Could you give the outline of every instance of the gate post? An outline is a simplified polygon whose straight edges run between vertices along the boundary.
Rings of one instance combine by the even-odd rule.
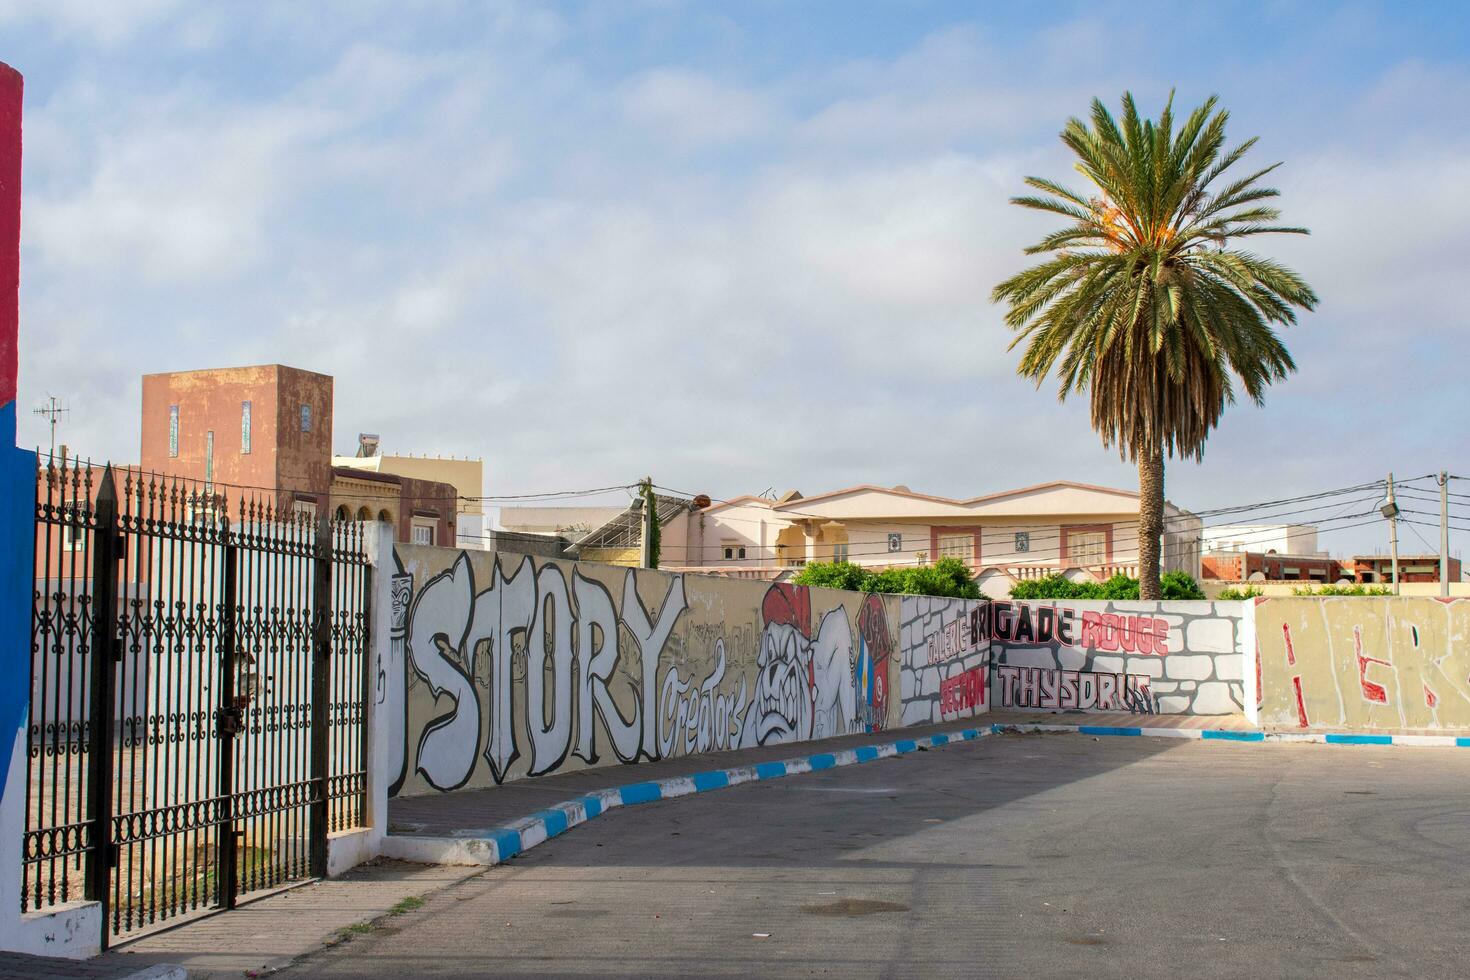
[[[236,702],[237,620],[237,581],[238,549],[226,516],[222,519],[223,555],[224,562],[221,618],[220,677],[220,695],[217,726],[219,760],[217,797],[219,801],[216,881],[219,905],[226,910],[235,908],[238,892],[238,850],[235,823],[234,776],[235,736],[243,725],[243,710]]]
[[[309,871],[313,877],[325,878],[328,872],[329,752],[330,673],[332,654],[331,594],[332,540],[330,508],[324,508],[317,518],[315,547],[316,563],[313,588],[311,680],[311,728],[310,778],[314,793],[309,822]]]
[[[78,957],[96,952],[99,928],[94,905],[21,915],[21,890],[27,784],[30,767],[27,715],[31,690],[30,673],[31,598],[35,583],[35,500],[36,456],[16,446],[16,400],[20,255],[23,78],[14,68],[0,62],[0,676],[6,680],[0,684],[0,949]]]
[[[87,853],[85,898],[99,903],[103,924],[102,945],[105,950],[108,938],[106,924],[110,916],[109,888],[114,856],[111,830],[115,740],[114,723],[116,662],[119,656],[117,594],[119,538],[115,481],[110,463],[101,476],[93,510],[94,529],[91,577],[92,657],[89,699],[88,820],[91,846]]]

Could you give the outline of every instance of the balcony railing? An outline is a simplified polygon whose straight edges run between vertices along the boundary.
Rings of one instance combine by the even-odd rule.
[[[976,577],[997,571],[1016,581],[1032,580],[1063,573],[1082,573],[1099,582],[1120,574],[1135,578],[1139,575],[1137,563],[1108,563],[1097,565],[1063,565],[1055,563],[1029,563],[1025,564],[981,564],[975,571]],[[789,576],[799,573],[802,566],[789,564],[726,564],[718,561],[708,565],[696,566],[661,566],[662,570],[671,572],[713,575],[745,580],[775,581],[785,575]],[[913,567],[913,562],[864,565],[872,571],[880,571],[889,567]]]

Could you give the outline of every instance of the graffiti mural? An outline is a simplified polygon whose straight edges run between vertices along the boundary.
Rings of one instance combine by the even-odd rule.
[[[1063,711],[1129,711],[1137,713],[1227,714],[1243,710],[1243,606],[1238,603],[1182,602],[1158,603],[975,601],[904,596],[901,605],[900,647],[903,724],[946,721],[997,708]]]
[[[884,599],[820,589],[664,573],[425,547],[398,546],[398,573],[387,578],[394,625],[377,684],[391,726],[404,719],[388,764],[400,774],[394,794],[447,790],[584,767],[819,738],[886,728],[895,641]]]
[[[1156,713],[1149,677],[1145,675],[1127,675],[1093,671],[1066,670],[999,665],[995,668],[996,692],[994,703],[999,707],[1070,710],[1129,711],[1136,713]]]
[[[1470,600],[1430,598],[1316,597],[1259,599],[1256,606],[1257,654],[1260,671],[1260,719],[1262,726],[1376,731],[1470,728]]]
[[[987,611],[992,663],[991,693],[995,707],[1058,710],[1132,711],[1138,713],[1228,714],[1244,711],[1243,655],[1246,632],[1243,604],[1226,602],[993,601]]]
[[[390,779],[389,796],[397,795],[407,774],[404,741],[407,721],[406,714],[405,684],[407,679],[407,666],[405,650],[408,613],[413,591],[413,576],[405,574],[395,551],[395,570],[390,579],[390,636],[386,650],[378,646],[375,692],[375,704],[380,712],[379,716],[388,729],[388,756],[385,770]]]
[[[968,717],[987,711],[990,615],[989,602],[904,595],[900,603],[900,620],[902,723],[906,725],[932,723]]]

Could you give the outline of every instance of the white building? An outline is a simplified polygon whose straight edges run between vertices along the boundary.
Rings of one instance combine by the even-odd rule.
[[[1327,553],[1318,549],[1316,525],[1307,524],[1233,524],[1202,528],[1204,549],[1205,553],[1220,552],[1248,552],[1303,556],[1319,556]]]

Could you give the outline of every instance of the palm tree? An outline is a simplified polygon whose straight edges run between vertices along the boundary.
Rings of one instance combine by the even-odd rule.
[[[1295,307],[1313,309],[1318,298],[1302,278],[1279,263],[1227,245],[1231,240],[1271,233],[1307,234],[1306,229],[1278,226],[1279,210],[1263,203],[1279,193],[1256,183],[1279,164],[1227,181],[1220,178],[1254,146],[1255,138],[1225,151],[1226,113],[1212,96],[1175,131],[1171,96],[1157,122],[1141,119],[1131,94],[1123,95],[1121,126],[1098,99],[1092,102],[1091,125],[1073,117],[1060,136],[1077,158],[1076,168],[1092,185],[1085,194],[1043,178],[1027,177],[1026,183],[1045,195],[1012,198],[1014,204],[1063,216],[1071,222],[1025,251],[1047,259],[995,286],[992,299],[1010,304],[1004,319],[1017,334],[1009,348],[1025,345],[1017,373],[1041,383],[1055,367],[1060,384],[1059,398],[1088,389],[1093,428],[1139,470],[1139,565],[1141,598],[1158,598],[1164,494],[1164,454],[1201,459],[1206,438],[1235,396],[1235,380],[1258,405],[1267,387],[1295,370],[1294,362],[1272,325],[1295,323]]]

